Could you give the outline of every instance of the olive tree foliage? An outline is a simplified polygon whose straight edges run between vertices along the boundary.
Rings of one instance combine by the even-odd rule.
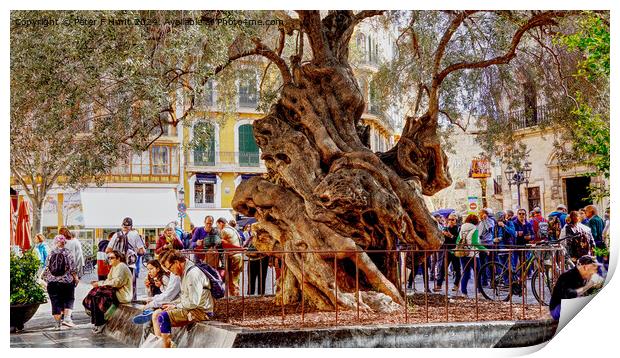
[[[514,132],[525,125],[524,121],[535,116],[540,127],[557,129],[555,141],[559,148],[570,139],[571,125],[574,121],[571,112],[574,106],[574,95],[577,88],[588,95],[606,91],[606,86],[574,76],[581,54],[569,51],[555,39],[561,35],[575,30],[575,21],[593,15],[582,11],[420,11],[389,13],[391,19],[399,24],[400,31],[397,43],[398,57],[383,67],[377,80],[389,100],[404,104],[413,118],[429,111],[437,111],[441,133],[446,134],[447,129],[476,130],[481,134],[477,137],[485,155],[499,157],[505,163],[519,168],[529,151]],[[598,17],[609,18],[607,13],[596,13]],[[449,32],[451,40],[445,45],[444,40]],[[564,159],[563,163],[575,164]]]
[[[164,133],[164,126],[181,124],[202,107],[193,100],[204,91],[199,85],[218,72],[228,72],[230,78],[235,72],[227,68],[231,43],[252,37],[260,29],[240,26],[217,26],[211,19],[248,17],[240,12],[160,11],[12,11],[11,16],[11,73],[10,171],[15,184],[24,190],[33,207],[33,232],[40,229],[41,209],[47,193],[55,185],[70,186],[77,189],[93,182],[100,184],[115,165],[128,160],[132,153],[145,150]],[[218,105],[224,113],[231,106],[222,95]],[[81,25],[76,19],[95,19],[95,25]],[[57,23],[43,25],[42,19],[57,19]],[[130,19],[125,23],[109,21]],[[145,20],[138,26],[134,19]],[[194,25],[178,25],[187,23],[193,19]],[[179,110],[175,103],[184,103]],[[30,25],[23,24],[30,19]]]

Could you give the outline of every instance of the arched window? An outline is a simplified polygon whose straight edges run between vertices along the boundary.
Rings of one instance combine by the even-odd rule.
[[[215,165],[215,139],[216,141],[215,127],[211,122],[201,121],[194,125],[193,132],[193,138],[202,144],[196,147],[193,152],[194,156],[194,165],[208,165],[212,166]]]
[[[252,124],[244,124],[239,127],[238,131],[239,145],[238,151],[239,153],[239,165],[243,167],[243,166],[247,166],[254,167],[259,166],[259,149],[256,143],[253,133]]]

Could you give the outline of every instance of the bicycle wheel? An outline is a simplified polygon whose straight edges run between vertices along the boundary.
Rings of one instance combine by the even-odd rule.
[[[544,273],[541,273],[537,268],[533,273],[531,281],[531,286],[532,292],[537,301],[543,305],[548,306],[550,301],[552,292],[556,282],[560,274],[560,270],[556,268],[554,273],[552,267],[546,267]]]
[[[510,298],[511,292],[509,284],[509,273],[506,266],[498,262],[488,262],[481,267],[477,277],[478,286],[479,290],[486,299],[496,301],[506,301]],[[482,286],[483,280],[482,275],[485,271],[487,274],[487,286]]]

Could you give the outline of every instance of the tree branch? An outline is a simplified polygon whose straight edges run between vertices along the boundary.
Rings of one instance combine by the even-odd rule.
[[[466,127],[463,127],[461,123],[460,122],[455,120],[446,112],[442,110],[439,110],[439,114],[440,113],[447,117],[450,122],[455,125],[459,127],[464,132],[466,132]]]
[[[524,34],[532,28],[555,24],[555,19],[579,13],[579,11],[548,11],[535,15],[531,18],[517,30],[513,36],[509,50],[504,54],[491,59],[474,62],[460,62],[449,66],[436,75],[436,81],[438,87],[446,76],[455,71],[465,69],[472,69],[488,67],[492,65],[505,64],[511,61],[515,56],[516,50]]]

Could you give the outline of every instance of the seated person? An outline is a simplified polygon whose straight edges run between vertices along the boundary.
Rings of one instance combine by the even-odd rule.
[[[118,304],[129,303],[132,301],[133,290],[132,281],[132,274],[125,262],[125,257],[119,251],[115,250],[107,254],[111,267],[106,281],[95,281],[91,282],[93,287],[83,302],[86,312],[90,315],[92,324],[94,324],[93,333],[97,334],[102,333],[107,320]]]
[[[164,343],[164,348],[169,348],[173,345],[170,337],[171,331],[171,327],[181,327],[196,322],[208,320],[209,316],[213,314],[214,302],[210,289],[211,283],[204,273],[189,260],[179,252],[174,249],[165,253],[161,259],[161,263],[164,270],[169,271],[181,278],[181,288],[180,297],[169,304],[162,304],[163,311],[159,310],[154,312],[152,318],[155,335],[162,338]]]
[[[549,306],[551,316],[555,320],[559,320],[561,308],[561,300],[574,298],[588,295],[590,289],[602,286],[603,282],[602,278],[596,274],[597,270],[600,265],[594,257],[586,255],[579,258],[577,262],[577,266],[561,274],[558,279],[553,290]]]

